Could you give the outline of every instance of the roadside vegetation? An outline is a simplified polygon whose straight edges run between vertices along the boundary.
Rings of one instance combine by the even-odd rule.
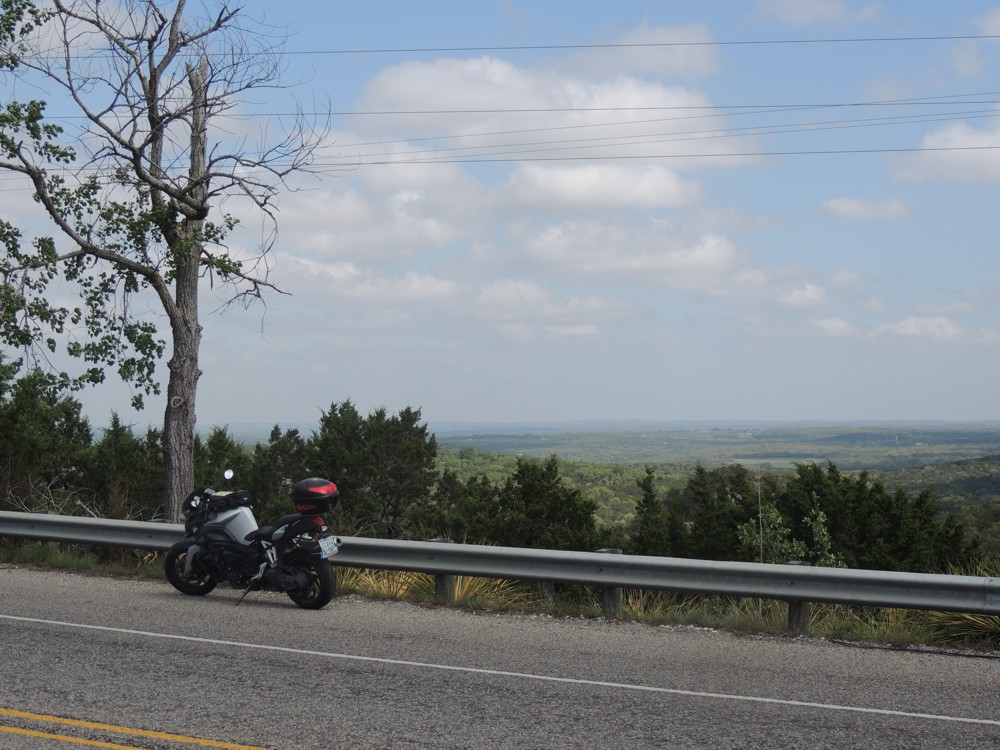
[[[612,547],[634,554],[779,563],[795,560],[816,565],[917,572],[975,571],[975,575],[997,575],[997,525],[990,514],[995,505],[983,467],[989,459],[964,459],[915,477],[910,469],[899,478],[882,468],[843,471],[833,462],[798,461],[783,469],[682,461],[604,463],[491,453],[470,445],[440,447],[414,408],[390,414],[381,408],[363,416],[350,401],[333,403],[309,434],[275,426],[266,440],[247,445],[218,426],[195,445],[196,486],[223,488],[222,470],[234,468],[239,486],[250,490],[262,524],[287,512],[290,483],[305,476],[331,477],[341,489],[342,503],[327,518],[337,534],[405,539],[445,538],[460,542],[570,550]],[[109,427],[94,431],[75,400],[45,378],[0,379],[0,509],[150,520],[161,518],[163,442],[157,429],[139,435],[113,415]],[[1000,644],[998,618],[814,606],[808,629],[815,635],[895,642]],[[786,605],[750,600],[625,592],[623,617],[654,623],[671,622],[777,633],[785,629]],[[599,616],[598,595],[579,587],[558,590],[509,582],[461,579],[460,606]],[[144,553],[0,540],[0,554],[6,562],[159,576],[155,557]],[[342,590],[425,602],[434,595],[432,578],[386,572],[341,570]],[[981,490],[967,505],[949,488],[972,482]]]
[[[1000,651],[1000,617],[965,613],[934,612],[812,604],[806,632],[807,636],[847,642],[887,645],[903,648],[925,646],[981,651]],[[627,589],[622,592],[622,610],[617,619],[655,626],[685,626],[773,636],[798,635],[787,630],[787,605],[783,602],[745,598],[685,595]],[[542,615],[554,617],[604,619],[600,591],[581,587],[558,593],[547,585],[458,575],[454,606],[477,613]],[[94,547],[8,540],[0,540],[0,563],[101,575],[161,579],[163,574],[156,554],[121,550],[95,551]],[[338,568],[339,594],[431,605],[437,603],[433,576],[416,572]],[[995,563],[953,573],[1000,577],[1000,565]]]

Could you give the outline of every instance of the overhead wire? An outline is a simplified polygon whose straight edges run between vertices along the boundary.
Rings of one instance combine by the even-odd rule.
[[[480,52],[495,51],[500,52],[596,49],[691,47],[704,46],[755,46],[830,44],[898,43],[908,42],[980,40],[999,39],[1000,35],[980,34],[963,35],[940,35],[885,37],[858,37],[740,40],[695,40],[664,42],[604,43],[487,46],[384,48],[353,48],[286,51],[282,54],[302,55],[398,54]]]
[[[340,148],[355,148],[402,143],[414,143],[548,132],[600,128],[613,128],[696,119],[715,119],[725,117],[796,112],[805,110],[910,106],[941,104],[1000,104],[1000,98],[988,99],[972,99],[968,97],[1000,96],[1000,92],[984,92],[977,94],[964,94],[908,99],[856,102],[842,102],[772,105],[709,105],[670,107],[567,108],[528,110],[508,109],[474,110],[432,110],[412,112],[396,112],[384,114],[437,114],[555,112],[628,111],[654,109],[667,110],[682,109],[712,110],[703,114],[666,117],[577,123],[573,124],[467,133],[408,137],[339,144]],[[983,116],[983,110],[940,113],[933,117],[925,115],[903,115],[881,118],[858,118],[836,121],[750,126],[761,130],[783,128],[782,132],[817,130],[817,126],[831,123],[865,123],[880,120],[900,122],[929,122],[953,119],[958,116]],[[216,119],[237,119],[276,115],[265,113],[223,115]],[[52,118],[52,122],[61,122],[64,118]],[[610,138],[623,138],[629,136],[611,136]]]
[[[512,149],[509,153],[529,154],[548,151],[608,147],[630,147],[649,144],[744,137],[759,135],[775,135],[886,126],[903,124],[943,122],[958,120],[992,118],[1000,116],[998,112],[978,110],[953,114],[949,116],[912,116],[901,118],[872,118],[865,120],[828,121],[817,123],[781,125],[767,125],[699,131],[679,131],[671,133],[610,136],[552,141],[541,141],[460,146],[434,149],[433,153],[440,154],[468,152],[486,149]],[[364,159],[381,156],[403,157],[414,154],[427,153],[430,149],[421,150],[369,152],[357,156]],[[528,148],[534,146],[546,146],[542,149]]]
[[[365,48],[303,49],[288,49],[272,50],[272,54],[284,56],[332,56],[398,54],[430,54],[484,52],[567,51],[582,50],[679,48],[692,47],[722,47],[890,43],[902,43],[948,41],[971,41],[1000,39],[1000,35],[986,34],[965,34],[961,35],[921,35],[870,37],[854,37],[714,40],[710,39],[675,41],[643,42],[543,44],[529,45],[489,45]],[[117,57],[111,53],[97,50],[87,55],[87,60],[99,60],[104,57]],[[63,55],[41,55],[36,58],[43,61],[51,59],[61,60]],[[186,55],[177,55],[178,59],[183,60]]]
[[[453,163],[630,158],[718,158],[754,156],[859,153],[884,153],[929,150],[923,147],[828,149],[814,149],[694,154],[594,154],[595,149],[623,149],[669,142],[787,134],[995,117],[996,111],[974,110],[928,114],[753,125],[731,128],[599,136],[553,140],[457,146],[357,154],[326,161],[324,165],[332,171],[361,165]],[[633,106],[399,110],[360,110],[336,112],[317,112],[313,115],[354,117],[496,115],[669,112],[679,113],[671,117],[622,120],[452,134],[424,135],[338,144],[338,148],[345,149],[490,138],[596,128],[622,128],[687,120],[773,114],[823,109],[989,105],[1000,104],[1000,91],[983,92],[879,101]],[[761,40],[716,40],[606,44],[388,48],[378,49],[285,50],[282,54],[293,55],[494,51],[591,49],[701,46],[902,42],[980,39],[999,39],[1000,35],[942,35],[928,36]],[[278,112],[259,111],[246,113],[227,113],[215,119],[240,119],[285,116]],[[590,151],[585,155],[546,157],[540,154],[572,151]],[[49,118],[54,122],[74,122],[82,115]],[[993,146],[969,147],[987,149]]]

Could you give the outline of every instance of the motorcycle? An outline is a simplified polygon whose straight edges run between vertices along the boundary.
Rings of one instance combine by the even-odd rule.
[[[196,489],[183,501],[182,512],[186,537],[169,549],[164,559],[166,577],[177,590],[187,595],[200,596],[208,594],[222,581],[243,590],[238,606],[249,592],[258,590],[284,592],[298,606],[308,609],[321,609],[332,599],[336,592],[336,574],[330,561],[343,543],[327,529],[323,515],[336,505],[339,492],[335,484],[326,479],[312,478],[296,482],[291,493],[295,512],[281,517],[272,525],[260,527],[253,512],[250,494],[245,490],[217,492],[209,488]],[[233,478],[232,471],[226,471],[225,479]]]

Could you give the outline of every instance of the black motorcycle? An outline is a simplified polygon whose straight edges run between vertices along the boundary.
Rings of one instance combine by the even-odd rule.
[[[336,485],[327,479],[311,478],[297,482],[292,489],[292,499],[296,512],[280,518],[272,525],[259,528],[247,490],[217,492],[208,488],[197,489],[188,496],[182,507],[186,538],[171,547],[165,557],[165,576],[175,588],[185,594],[199,596],[208,594],[222,581],[245,591],[237,604],[251,591],[262,590],[284,592],[300,607],[314,610],[324,607],[336,593],[336,575],[329,558],[336,554],[341,543],[327,528],[323,515],[334,507],[340,494]],[[232,478],[232,472],[226,471],[226,478]]]

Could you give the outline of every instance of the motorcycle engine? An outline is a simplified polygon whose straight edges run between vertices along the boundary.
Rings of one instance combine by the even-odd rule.
[[[236,587],[244,587],[248,585],[252,577],[257,574],[259,566],[253,555],[244,549],[232,549],[212,545],[205,555],[202,562],[216,580],[226,580]]]

